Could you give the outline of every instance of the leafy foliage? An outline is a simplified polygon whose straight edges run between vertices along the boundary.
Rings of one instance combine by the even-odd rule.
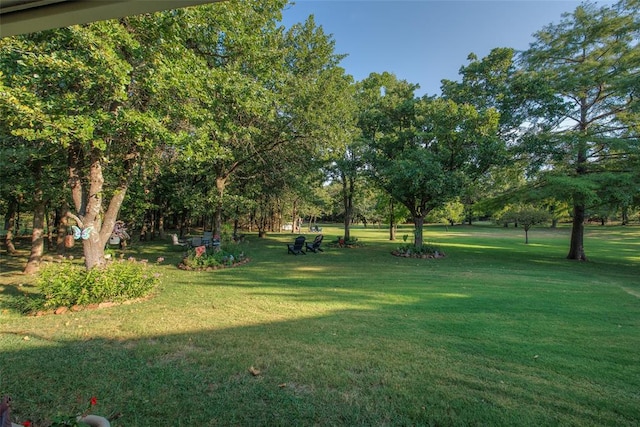
[[[432,211],[427,217],[428,222],[437,222],[452,225],[464,221],[465,207],[459,200],[453,200],[446,203]]]
[[[361,115],[360,124],[363,135],[368,141],[367,157],[370,173],[374,181],[410,211],[416,227],[415,246],[421,246],[424,219],[429,212],[460,196],[469,183],[487,172],[492,166],[500,163],[505,153],[504,143],[498,136],[499,114],[494,108],[480,110],[471,105],[442,98],[414,98],[414,86],[387,73],[382,75],[372,74],[362,86],[362,91],[370,97],[373,107]]]
[[[387,217],[387,212],[373,212],[371,181],[393,201],[378,204],[393,215],[413,220],[417,231],[415,244],[420,247],[425,217],[451,223],[460,221],[460,203],[469,222],[476,213],[489,216],[493,207],[515,202],[546,203],[566,218],[565,204],[571,204],[575,230],[570,257],[584,258],[581,228],[587,213],[623,211],[626,217],[639,205],[638,80],[640,27],[637,0],[625,0],[602,8],[587,2],[536,34],[530,49],[522,54],[510,48],[495,48],[483,59],[471,54],[458,82],[443,80],[442,97],[415,98],[416,86],[389,73],[373,74],[356,85],[339,65],[344,56],[335,52],[335,40],[310,18],[287,29],[278,25],[287,0],[246,0],[128,17],[0,40],[0,214],[15,206],[59,206],[69,202],[73,215],[97,232],[82,244],[87,268],[104,263],[104,246],[118,217],[135,226],[152,216],[154,225],[173,217],[182,234],[193,219],[213,217],[215,231],[219,233],[223,222],[244,216],[261,230],[276,229],[283,216],[319,216],[323,198],[309,189],[328,181],[341,185],[339,213],[344,212],[346,241],[353,218],[370,220]],[[491,207],[480,200],[499,193],[500,197]]]
[[[37,277],[37,284],[40,294],[23,302],[22,306],[25,311],[82,305],[95,304],[103,302],[120,302],[150,295],[159,283],[159,276],[147,262],[130,259],[110,262],[99,268],[88,270],[72,262],[50,263],[43,265]]]
[[[568,259],[586,260],[583,246],[584,222],[587,209],[598,202],[598,193],[602,182],[601,175],[613,172],[622,175],[636,167],[640,152],[637,130],[632,123],[637,123],[638,95],[637,77],[640,67],[638,52],[638,39],[640,35],[640,23],[637,18],[637,2],[623,0],[613,6],[598,7],[591,2],[578,6],[573,13],[564,15],[559,23],[547,26],[535,34],[535,41],[523,55],[523,74],[536,83],[536,90],[530,92],[530,101],[538,106],[538,115],[530,115],[528,128],[519,145],[522,154],[528,158],[531,171],[543,177],[554,193],[564,193],[573,206],[573,230]],[[637,176],[630,176],[626,185],[637,186]]]

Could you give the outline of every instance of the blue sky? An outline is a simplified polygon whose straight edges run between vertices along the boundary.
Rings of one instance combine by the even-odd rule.
[[[379,0],[298,0],[283,12],[283,24],[287,27],[298,22],[304,22],[309,15],[314,15],[316,24],[323,27],[325,33],[332,34],[336,44],[336,53],[349,54],[340,65],[358,81],[364,79],[372,72],[392,72],[399,78],[421,85],[416,95],[430,94],[440,94],[440,83],[441,79],[458,80],[460,67],[467,64],[467,55],[473,51],[479,58],[485,57],[494,47],[509,47],[525,51],[533,40],[533,34],[548,24],[560,21],[562,12],[571,12],[579,5],[580,1],[556,0],[469,0],[465,1],[443,0],[384,1]]]

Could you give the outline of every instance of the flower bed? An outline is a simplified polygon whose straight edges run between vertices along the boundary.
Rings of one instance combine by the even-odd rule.
[[[238,245],[230,245],[229,247],[219,248],[209,250],[204,246],[197,247],[189,251],[178,266],[181,269],[191,271],[209,271],[226,268],[233,267],[247,263],[249,259],[243,251],[239,249]]]
[[[329,248],[330,247],[339,248],[352,248],[364,246],[359,242],[357,238],[353,238],[349,240],[345,240],[344,238],[340,237],[337,238],[337,239],[333,241],[328,243]]]
[[[183,270],[190,271],[211,271],[221,269],[234,267],[248,263],[250,260],[250,258],[245,258],[241,260],[223,264],[204,266],[192,266],[185,263],[186,257],[179,265],[178,263],[178,268]]]
[[[411,258],[429,259],[438,258],[444,258],[445,254],[437,246],[431,245],[423,245],[422,247],[418,247],[414,245],[404,245],[391,252],[392,255],[400,257]]]
[[[68,416],[61,415],[55,418],[51,421],[43,421],[45,425],[52,427],[75,426],[106,427],[110,427],[110,423],[107,418],[100,416],[89,414],[90,410],[97,404],[97,397],[91,397],[88,408],[80,414]],[[29,418],[20,424],[16,424],[9,421],[11,417],[11,398],[8,396],[4,396],[0,405],[0,419],[4,420],[1,426],[20,427],[31,427],[36,425]]]
[[[396,250],[391,252],[392,255],[400,257],[411,258],[431,259],[436,258],[442,258],[446,257],[444,253],[426,254],[411,253],[401,252]]]

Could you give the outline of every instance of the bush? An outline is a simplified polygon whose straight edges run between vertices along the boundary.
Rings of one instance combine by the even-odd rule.
[[[68,307],[106,302],[118,302],[148,296],[157,286],[159,282],[159,274],[153,272],[151,267],[144,261],[137,261],[130,259],[110,262],[102,267],[98,267],[88,270],[82,266],[68,262],[45,264],[41,268],[35,283],[41,294],[24,303],[24,309],[29,311],[62,307]]]

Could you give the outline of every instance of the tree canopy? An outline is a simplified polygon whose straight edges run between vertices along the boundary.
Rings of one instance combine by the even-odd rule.
[[[31,266],[35,269],[41,256],[46,209],[52,206],[59,212],[58,237],[73,223],[85,231],[82,241],[87,269],[104,264],[104,248],[119,217],[161,233],[166,220],[183,232],[192,222],[219,233],[225,220],[266,231],[304,215],[314,219],[323,212],[344,219],[346,239],[354,218],[389,217],[393,239],[394,204],[404,207],[415,226],[415,246],[422,246],[424,223],[430,212],[456,223],[463,211],[469,222],[478,209],[488,216],[509,205],[530,204],[546,208],[555,219],[570,206],[572,230],[568,259],[586,259],[583,237],[585,219],[596,213],[602,217],[618,211],[627,219],[640,200],[639,104],[640,26],[637,0],[622,0],[609,7],[586,3],[536,33],[530,48],[523,52],[498,46],[482,59],[471,53],[458,81],[442,80],[442,96],[416,97],[417,85],[383,71],[355,83],[339,64],[345,55],[335,52],[335,40],[312,17],[287,29],[279,25],[285,0],[227,2],[143,15],[0,39],[0,179],[1,210],[8,218],[26,206],[34,213]],[[328,202],[337,185],[340,196],[339,208]],[[379,213],[380,200],[389,214]]]
[[[568,259],[586,260],[583,238],[587,207],[599,205],[598,189],[612,181],[629,182],[638,178],[636,166],[640,155],[637,129],[640,64],[638,45],[640,34],[637,2],[623,1],[611,7],[598,7],[589,3],[581,5],[571,14],[565,14],[560,23],[547,26],[536,34],[534,43],[523,55],[523,69],[538,86],[535,99],[546,114],[529,117],[530,126],[522,139],[520,148],[529,160],[531,169],[538,173],[544,184],[554,188],[554,193],[561,193],[571,200],[573,207],[573,226]]]

